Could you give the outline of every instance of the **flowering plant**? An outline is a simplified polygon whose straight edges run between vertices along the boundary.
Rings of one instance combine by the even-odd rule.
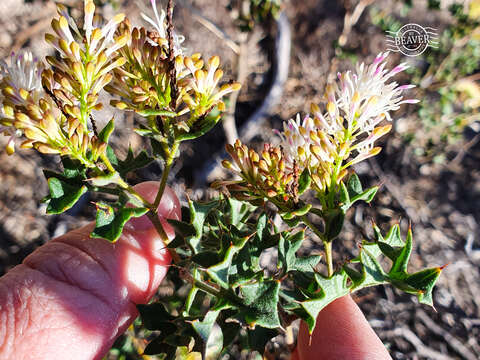
[[[359,201],[371,202],[379,188],[364,189],[351,166],[379,153],[381,149],[374,143],[391,130],[391,113],[404,104],[418,101],[403,98],[403,92],[413,86],[396,84],[391,78],[408,67],[403,63],[388,71],[386,65],[387,54],[379,54],[370,66],[358,65],[355,71],[338,74],[338,80],[326,86],[324,110],[314,103],[309,115],[284,122],[283,131],[277,131],[277,144],[265,144],[260,153],[238,141],[226,147],[232,160],[223,160],[223,166],[235,173],[236,179],[215,181],[212,186],[224,194],[206,203],[189,200],[181,220],[168,220],[176,231],[176,237],[169,241],[156,214],[172,165],[179,154],[179,143],[203,136],[217,123],[226,107],[222,100],[230,92],[239,90],[240,85],[233,82],[219,85],[223,75],[217,55],[204,62],[200,54],[187,55],[182,47],[183,37],[173,31],[171,0],[166,13],[158,11],[153,0],[154,19],[144,16],[153,29],[133,27],[123,14],[105,22],[95,16],[94,0],[85,0],[83,26],[79,27],[63,5],[58,5],[58,18],[52,21],[53,34],[47,34],[46,39],[59,54],[46,58],[47,67],[29,54],[12,57],[10,64],[1,63],[1,131],[10,137],[6,150],[12,155],[17,137],[22,139],[20,148],[34,148],[42,153],[61,155],[63,172],[44,171],[51,192],[45,199],[48,213],[55,214],[69,210],[86,191],[109,195],[97,205],[96,225],[90,236],[115,242],[129,218],[147,215],[165,241],[175,263],[168,275],[186,295],[182,303],[164,301],[138,306],[145,328],[161,332],[144,350],[145,354],[165,353],[168,358],[199,351],[206,358],[217,358],[241,330],[248,335],[247,347],[262,353],[268,340],[284,330],[296,318],[304,319],[312,333],[318,313],[335,299],[368,286],[388,284],[417,296],[420,302],[432,305],[432,289],[443,268],[435,267],[411,274],[406,270],[412,249],[412,231],[403,240],[397,224],[386,235],[374,224],[374,239],[363,240],[356,257],[340,264],[333,264],[332,244],[339,239],[347,210]],[[110,104],[122,110],[135,112],[141,120],[137,133],[149,139],[152,148],[135,155],[131,149],[125,159],[118,159],[108,141],[116,123],[113,118],[98,132],[93,113],[103,106],[99,101],[99,94],[103,89],[116,97]],[[126,175],[157,160],[163,162],[164,168],[155,200],[151,204],[126,182]],[[324,254],[301,256],[298,252],[307,236],[314,236],[324,244]],[[260,256],[273,248],[278,254],[274,271],[261,265]],[[392,264],[385,269],[381,257],[389,258]],[[281,226],[274,222],[275,213],[283,220]]]

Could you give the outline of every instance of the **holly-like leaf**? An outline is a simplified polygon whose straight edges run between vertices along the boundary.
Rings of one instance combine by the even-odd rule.
[[[50,214],[59,214],[71,208],[86,191],[87,193],[87,186],[80,184],[72,185],[66,182],[55,177],[50,177],[48,180],[48,185],[50,192],[48,200],[47,213]]]
[[[408,289],[405,290],[412,293],[416,294],[421,304],[422,303],[433,307],[433,302],[432,293],[434,286],[440,275],[444,267],[437,267],[424,270],[418,272],[408,276],[404,281],[408,285],[413,288],[412,292]]]
[[[331,278],[326,278],[319,274],[314,275],[316,281],[322,292],[315,298],[301,302],[301,305],[310,317],[306,320],[311,335],[315,327],[317,317],[322,309],[336,299],[348,294],[350,290],[347,284],[347,278],[346,273],[342,270],[339,271],[333,274]]]
[[[360,256],[364,276],[362,282],[362,288],[364,287],[373,286],[377,285],[382,284],[386,281],[386,275],[378,261],[374,255],[369,252],[368,248],[364,247],[361,251]]]
[[[194,252],[197,253],[200,249],[200,241],[202,237],[203,233],[203,227],[207,216],[214,208],[219,206],[219,201],[213,201],[208,203],[204,203],[194,202],[189,199],[188,203],[190,211],[190,223],[195,230],[195,235],[191,236],[186,239],[187,243],[191,246]]]
[[[122,183],[122,179],[119,173],[117,172],[111,172],[113,173],[109,173],[100,175],[87,179],[93,186],[102,187],[112,184],[116,184],[119,185]]]
[[[102,238],[112,242],[116,242],[121,235],[124,226],[129,219],[133,217],[139,217],[145,214],[149,210],[146,208],[122,208],[115,211],[114,208],[106,204],[99,203],[97,206],[96,225],[90,236],[94,238]]]
[[[204,344],[203,349],[203,360],[213,360],[218,358],[223,348],[223,337],[222,330],[216,322],[216,320],[220,312],[221,311],[210,311],[207,313],[202,321],[198,320],[192,321],[192,326],[196,333],[202,340]]]
[[[310,204],[306,204],[304,205],[298,209],[288,212],[281,214],[282,215],[282,219],[287,221],[290,220],[291,220],[297,217],[300,217],[308,213],[312,207],[312,205]]]
[[[342,182],[340,184],[340,188],[339,195],[341,204],[340,209],[345,212],[356,202],[361,200],[369,203],[372,201],[378,190],[377,186],[372,187],[368,189],[364,190],[359,178],[354,172],[348,180],[347,185]]]
[[[135,157],[132,147],[129,147],[128,152],[124,160],[118,160],[118,164],[116,168],[122,177],[131,172],[142,168],[150,164],[155,159],[149,156],[145,150],[143,150]]]
[[[362,193],[363,191],[362,185],[359,178],[357,174],[353,173],[352,173],[349,178],[347,183],[347,187],[350,198],[351,198],[358,195]]]
[[[117,168],[118,166],[118,159],[113,149],[110,145],[107,145],[106,154],[107,157],[110,162],[114,168]]]
[[[49,185],[50,193],[41,201],[48,202],[47,211],[48,214],[58,214],[70,209],[87,190],[87,183],[84,182],[86,178],[86,167],[77,160],[73,160],[65,156],[62,157],[63,173],[58,173],[47,169],[43,170],[44,175]]]
[[[248,217],[253,211],[253,207],[251,204],[231,198],[227,198],[227,207],[228,211],[227,211],[229,223],[230,224],[238,228],[242,228],[241,227],[245,221],[246,217]]]
[[[190,314],[190,312],[196,296],[199,290],[195,285],[196,284],[192,284],[192,286],[188,294],[185,302],[184,315],[185,316],[191,315]],[[201,281],[200,275],[198,270],[195,266],[192,271],[192,277],[198,281]]]
[[[351,204],[355,203],[357,201],[361,200],[367,202],[365,203],[369,203],[372,201],[378,190],[378,186],[374,186],[355,196],[351,197]]]
[[[194,125],[188,131],[181,134],[176,137],[177,140],[180,141],[192,140],[202,136],[207,133],[220,121],[221,117],[216,109],[214,109],[206,116],[201,118],[194,122]]]
[[[412,242],[412,232],[410,228],[407,234],[405,245],[398,252],[390,253],[391,259],[394,262],[391,269],[389,273],[390,276],[401,276],[407,274],[407,268],[413,245]]]
[[[350,196],[347,188],[343,181],[341,181],[340,184],[340,200],[342,204],[342,206],[349,206],[350,204]]]
[[[324,213],[325,225],[325,236],[328,241],[334,240],[340,233],[343,227],[344,222],[345,214],[342,210],[338,209],[332,209]]]
[[[298,271],[306,273],[311,272],[313,272],[315,268],[318,264],[320,261],[322,257],[322,255],[309,255],[311,256],[301,257],[297,257],[295,260],[294,269]]]
[[[420,302],[432,306],[432,290],[440,274],[443,267],[439,267],[423,270],[413,274],[409,274],[407,270],[408,266],[408,262],[413,246],[413,236],[410,228],[405,241],[401,240],[399,226],[395,224],[385,236],[382,235],[380,229],[374,224],[375,242],[370,242],[364,241],[362,244],[359,257],[352,260],[353,263],[360,263],[361,271],[355,270],[347,265],[343,268],[349,276],[352,282],[352,291],[369,286],[388,283],[406,292],[417,295]],[[378,259],[381,254],[393,260],[389,272],[382,268]]]
[[[239,320],[246,323],[251,327],[258,326],[271,329],[280,328],[281,326],[277,308],[279,299],[280,282],[273,280],[266,280],[266,281],[240,286],[240,291],[246,306],[238,315]]]
[[[287,273],[292,270],[296,269],[296,253],[301,246],[305,236],[305,229],[287,237],[282,236],[279,243],[278,250],[278,267],[283,269],[283,273]]]
[[[244,246],[248,240],[249,236],[246,236],[234,242],[232,238],[231,244],[227,250],[222,261],[219,263],[206,269],[207,274],[222,287],[228,289],[229,287],[229,277],[231,264],[234,257]]]

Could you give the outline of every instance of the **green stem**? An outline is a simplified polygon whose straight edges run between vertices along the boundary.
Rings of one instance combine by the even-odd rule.
[[[169,239],[161,223],[157,213],[152,210],[147,213],[147,216],[151,222],[154,226],[157,232],[160,236],[162,240],[165,244],[167,244]],[[169,249],[172,259],[175,264],[177,264],[181,261],[179,256],[174,249]]]
[[[154,209],[157,209],[159,205],[165,189],[167,183],[168,177],[173,161],[174,158],[179,146],[179,142],[175,141],[169,153],[168,157],[165,161],[165,167],[162,176],[160,184],[155,200],[153,204]]]
[[[132,187],[122,179],[120,175],[119,176],[119,184],[122,188],[128,192],[136,198],[141,201],[144,206],[152,210],[156,209],[153,205],[153,204],[148,201],[143,197]],[[110,173],[117,173],[117,171],[113,166],[108,158],[104,152],[100,157]]]
[[[113,173],[117,172],[111,163],[107,156],[105,152],[100,155],[100,157],[101,159],[107,168],[108,171],[112,173]]]
[[[333,267],[332,248],[332,241],[323,241],[324,246],[325,250],[326,261],[327,265],[327,272],[329,279],[333,274]]]
[[[221,291],[208,284],[198,280],[192,277],[191,280],[190,278],[192,284],[199,289],[214,296],[218,298],[222,298],[222,294]]]
[[[188,279],[192,285],[203,291],[220,299],[221,298],[228,299],[239,307],[243,307],[244,305],[240,298],[238,298],[235,294],[228,290],[222,288],[218,289],[202,281],[197,280],[193,276],[189,276]]]
[[[322,241],[324,246],[325,254],[325,260],[327,265],[328,277],[331,277],[333,274],[333,268],[332,245],[332,241],[330,241],[326,238],[325,234],[320,231],[307,217],[307,215],[303,215],[302,220],[306,226],[307,225]]]

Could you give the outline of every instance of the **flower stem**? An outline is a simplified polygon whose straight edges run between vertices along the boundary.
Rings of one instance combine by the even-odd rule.
[[[327,265],[327,272],[329,279],[333,274],[333,268],[332,249],[332,241],[323,241],[325,252],[326,261]]]
[[[147,213],[147,216],[154,226],[157,232],[160,236],[164,243],[167,244],[169,239],[158,217],[157,213],[152,210]],[[181,261],[179,256],[174,249],[169,249],[172,259],[175,264],[177,264]]]
[[[132,187],[127,183],[119,176],[119,185],[128,192],[142,202],[142,204],[146,207],[150,209],[155,209],[153,205],[144,198]],[[117,173],[117,171],[113,166],[108,158],[104,152],[100,157],[110,173]]]
[[[327,265],[328,277],[331,277],[333,274],[333,268],[332,245],[332,241],[328,240],[324,233],[323,233],[310,221],[306,215],[302,215],[302,220],[306,226],[307,225],[322,241],[324,246],[325,252],[325,260]]]
[[[177,142],[175,142],[172,147],[169,153],[168,157],[165,161],[165,167],[162,176],[160,184],[155,200],[153,204],[154,209],[157,209],[159,205],[165,189],[171,167],[173,163],[173,160],[180,144]]]

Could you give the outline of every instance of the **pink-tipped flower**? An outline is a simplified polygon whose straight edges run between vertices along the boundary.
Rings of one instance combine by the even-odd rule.
[[[157,32],[159,37],[167,42],[167,30],[166,15],[164,10],[160,8],[160,14],[157,8],[156,0],[150,0],[153,10],[155,19],[150,18],[150,17],[143,13],[141,13],[142,18],[154,27]],[[183,35],[177,34],[174,30],[173,35],[173,40],[174,56],[182,55],[185,49],[182,47],[182,43],[185,41],[185,37]]]
[[[318,106],[312,103],[311,112],[314,117],[306,116],[302,122],[299,116],[284,123],[282,132],[277,132],[281,139],[281,145],[284,150],[287,162],[287,167],[292,168],[295,163],[301,172],[307,167],[315,180],[318,191],[324,191],[326,187],[330,186],[330,178],[338,182],[349,166],[379,153],[380,148],[375,146],[375,142],[391,130],[391,125],[379,126],[383,119],[391,120],[390,112],[398,110],[401,104],[419,102],[415,99],[403,99],[403,92],[414,87],[414,85],[400,85],[390,79],[395,75],[405,70],[408,66],[404,63],[396,66],[391,70],[386,69],[386,60],[389,53],[381,53],[374,60],[372,64],[367,66],[363,63],[357,66],[355,72],[349,71],[338,74],[338,81],[327,85],[324,98],[326,103],[324,112]]]

